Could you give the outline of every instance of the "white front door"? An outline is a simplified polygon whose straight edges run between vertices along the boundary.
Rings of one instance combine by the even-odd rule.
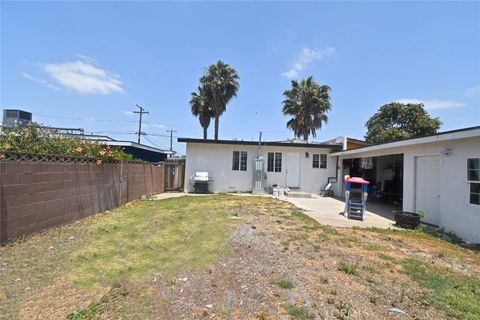
[[[440,197],[439,190],[440,158],[439,156],[422,156],[420,157],[416,157],[416,170],[415,193],[415,206],[417,213],[421,211],[425,214],[422,220],[424,221],[438,226],[440,222],[439,215],[440,215],[439,208],[440,210],[439,203]]]
[[[286,184],[288,187],[297,188],[300,186],[300,153],[287,153],[286,156]]]

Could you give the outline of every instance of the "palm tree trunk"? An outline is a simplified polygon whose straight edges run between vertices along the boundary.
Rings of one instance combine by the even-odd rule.
[[[217,140],[218,140],[219,123],[219,115],[215,115],[215,128],[214,139]]]
[[[206,140],[207,140],[207,127],[203,127],[203,139]]]

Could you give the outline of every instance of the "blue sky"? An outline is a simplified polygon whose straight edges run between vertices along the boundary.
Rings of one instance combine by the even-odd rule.
[[[318,133],[317,140],[325,140],[341,135],[362,139],[365,132],[364,124],[382,105],[394,101],[423,101],[432,116],[439,117],[443,122],[442,131],[471,126],[480,125],[480,2],[416,2],[394,3],[366,2],[265,2],[259,3],[243,2],[54,2],[34,3],[1,1],[1,108],[20,108],[34,113],[34,120],[48,125],[86,128],[87,132],[103,133],[119,139],[134,140],[138,117],[129,113],[138,103],[150,112],[145,118],[146,143],[167,148],[170,141],[165,130],[176,130],[175,136],[202,137],[202,131],[197,119],[191,115],[188,103],[192,91],[196,89],[200,77],[208,65],[222,59],[235,68],[240,76],[240,90],[220,121],[220,139],[257,140],[259,130],[269,140],[282,140],[294,136],[285,126],[287,119],[281,113],[282,92],[290,87],[290,79],[299,79],[312,75],[320,84],[328,84],[332,89],[332,110],[329,114],[329,122]],[[185,146],[175,143],[173,147],[182,152]],[[208,135],[213,138],[213,122]]]

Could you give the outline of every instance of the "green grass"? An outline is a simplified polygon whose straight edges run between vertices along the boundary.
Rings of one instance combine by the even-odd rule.
[[[402,262],[404,272],[423,287],[433,290],[426,297],[427,302],[444,311],[450,316],[459,319],[469,320],[480,319],[480,279],[472,277],[463,276],[446,269],[439,268],[415,259],[404,259]]]
[[[276,285],[283,289],[291,289],[295,286],[292,280],[288,279],[276,279],[271,282],[271,283]]]
[[[289,304],[286,308],[287,312],[291,318],[292,319],[299,320],[310,319],[314,319],[314,316],[307,307],[301,306],[301,307],[291,304]]]
[[[338,265],[338,270],[342,271],[347,274],[352,275],[358,275],[358,270],[357,266],[346,262],[341,261]]]
[[[206,267],[215,261],[218,256],[229,250],[225,242],[235,223],[231,218],[234,208],[235,198],[224,196],[213,196],[209,197],[185,197],[160,201],[144,201],[135,203],[125,208],[113,212],[96,221],[91,227],[91,235],[89,243],[73,255],[73,264],[69,279],[86,286],[110,284],[125,278],[135,282],[141,280],[148,274],[155,273],[167,277],[180,269],[197,269]]]

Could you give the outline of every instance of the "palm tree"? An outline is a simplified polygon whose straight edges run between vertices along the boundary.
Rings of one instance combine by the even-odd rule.
[[[205,90],[206,96],[208,97],[209,105],[213,113],[213,117],[215,118],[215,140],[218,140],[219,118],[226,110],[226,106],[231,99],[236,96],[239,86],[239,77],[236,71],[229,65],[220,60],[215,64],[210,65],[204,75],[200,80],[202,85]]]
[[[201,125],[203,129],[203,137],[206,141],[207,137],[207,131],[210,124],[210,121],[213,116],[213,112],[211,111],[209,107],[207,98],[203,89],[199,85],[198,92],[192,92],[190,101],[191,111],[193,115],[198,117]]]
[[[327,123],[328,119],[326,113],[331,109],[330,98],[329,94],[331,89],[326,85],[318,85],[311,75],[299,83],[293,79],[291,82],[291,90],[286,90],[283,94],[286,98],[283,102],[283,114],[292,117],[287,123],[287,128],[292,129],[296,137],[308,140],[309,135],[316,138],[316,130],[321,128],[323,123]]]

